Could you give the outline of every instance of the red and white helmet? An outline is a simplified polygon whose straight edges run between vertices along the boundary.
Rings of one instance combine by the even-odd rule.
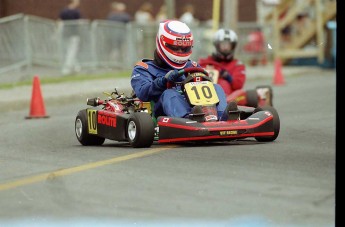
[[[193,41],[193,36],[191,31],[189,27],[185,23],[175,20],[168,20],[160,23],[159,28],[156,39],[156,45],[157,51],[159,55],[167,64],[176,69],[180,69],[184,68],[192,53]]]

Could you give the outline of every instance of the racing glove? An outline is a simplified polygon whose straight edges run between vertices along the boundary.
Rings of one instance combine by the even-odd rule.
[[[230,83],[232,82],[232,76],[228,73],[229,72],[225,70],[221,70],[220,75],[222,78],[226,80]]]
[[[176,70],[170,70],[164,77],[160,77],[154,80],[154,83],[159,87],[163,89],[167,87],[167,82],[175,82],[182,81],[182,78],[179,76],[178,71],[179,70],[174,69]]]
[[[155,79],[154,82],[156,85],[158,87],[162,89],[165,89],[167,86],[167,79],[164,77],[159,77]]]
[[[178,74],[178,70],[174,69],[175,70],[170,70],[164,77],[168,80],[166,81],[173,82],[177,82],[181,81],[180,75]]]

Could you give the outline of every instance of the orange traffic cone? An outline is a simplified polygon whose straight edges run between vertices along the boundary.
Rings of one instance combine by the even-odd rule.
[[[30,112],[29,116],[25,117],[28,119],[35,118],[45,118],[50,117],[46,115],[45,107],[44,104],[41,91],[39,78],[38,76],[34,76],[33,81],[33,85],[31,101],[30,108]]]
[[[285,83],[285,82],[282,72],[282,63],[280,59],[278,57],[275,61],[275,69],[273,83],[275,85],[284,85]]]

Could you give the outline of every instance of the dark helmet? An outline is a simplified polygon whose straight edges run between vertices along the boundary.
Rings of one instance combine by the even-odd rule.
[[[215,47],[215,53],[213,53],[213,57],[217,59],[218,60],[229,61],[233,59],[238,38],[236,33],[233,30],[229,29],[219,29],[215,34],[214,36],[213,43]]]

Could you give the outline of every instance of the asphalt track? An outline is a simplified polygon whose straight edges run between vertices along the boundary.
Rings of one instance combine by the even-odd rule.
[[[336,80],[335,71],[323,71],[317,74],[313,73],[288,77],[284,85],[277,86],[273,85],[274,105],[280,115],[281,125],[280,135],[274,143],[259,143],[252,139],[229,142],[198,145],[166,145],[154,144],[151,148],[141,149],[134,149],[123,143],[108,141],[101,147],[84,147],[79,144],[74,135],[74,119],[79,110],[86,107],[85,98],[79,96],[72,99],[46,99],[46,107],[49,118],[39,119],[25,119],[29,110],[23,106],[2,112],[0,122],[2,133],[0,139],[0,226],[123,226],[127,225],[144,226],[193,226],[335,226],[335,192]],[[257,85],[272,84],[270,79],[249,80],[245,88],[252,88]]]

